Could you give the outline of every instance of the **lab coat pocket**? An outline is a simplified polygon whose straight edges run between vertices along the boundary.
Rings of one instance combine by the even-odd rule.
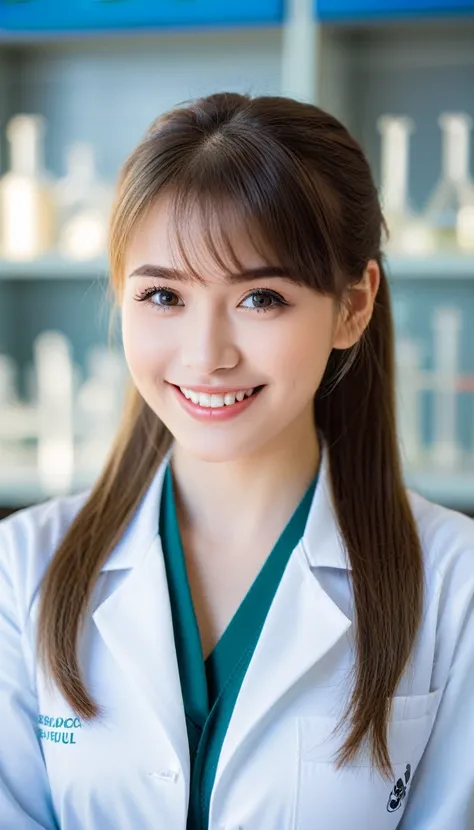
[[[337,770],[334,759],[348,735],[347,729],[335,730],[339,722],[333,717],[302,716],[297,719],[298,759],[297,783],[298,787],[295,830],[312,830],[318,820],[325,830],[340,830],[347,827],[353,830],[394,830],[400,822],[413,776],[429,738],[442,692],[437,691],[426,695],[393,698],[388,731],[388,744],[393,770],[394,780],[389,779],[373,768],[368,747],[364,748],[355,760]]]

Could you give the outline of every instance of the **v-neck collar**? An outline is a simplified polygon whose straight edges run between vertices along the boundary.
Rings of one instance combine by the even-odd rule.
[[[159,525],[168,582],[178,665],[188,738],[191,775],[187,825],[188,830],[204,830],[208,825],[211,798],[220,755],[242,685],[264,626],[265,621],[287,565],[304,533],[318,478],[314,479],[291,517],[257,576],[212,652],[204,663],[200,634],[188,579],[174,496],[172,472],[169,463],[165,472]]]
[[[206,661],[206,669],[209,698],[215,700],[231,676],[236,664],[250,645],[254,647],[264,623],[265,619],[290,555],[303,535],[316,484],[315,477],[284,528],[273,548],[216,645]]]
[[[173,622],[183,695],[187,714],[197,726],[201,726],[217,698],[231,677],[235,667],[251,644],[255,645],[289,557],[303,535],[318,477],[313,480],[282,532],[268,557],[213,650],[204,661],[201,639],[190,588],[178,520],[171,467],[168,463],[165,473],[160,514],[160,530],[165,556],[173,616]]]
[[[178,521],[171,468],[168,463],[165,473],[162,494],[160,516],[160,533],[165,561],[173,620],[173,625],[183,698],[186,713],[196,726],[202,727],[209,711],[208,689],[200,634],[188,579]]]

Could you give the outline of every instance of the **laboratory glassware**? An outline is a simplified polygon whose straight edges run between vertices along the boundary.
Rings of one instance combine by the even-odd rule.
[[[45,254],[53,245],[55,220],[51,178],[45,171],[43,160],[43,143],[46,120],[38,115],[16,115],[7,124],[6,134],[10,145],[10,171],[6,173],[0,181],[1,247],[2,257],[9,260],[33,260]]]
[[[429,253],[434,247],[433,236],[425,220],[416,214],[411,204],[408,191],[409,175],[409,149],[410,137],[414,130],[414,121],[407,116],[386,115],[378,117],[377,126],[381,136],[381,198],[384,215],[390,232],[386,247],[390,253],[416,255]]]
[[[97,178],[94,151],[90,144],[82,142],[74,142],[69,148],[67,154],[67,175],[58,181],[55,190],[58,212],[58,251],[64,258],[74,260],[85,260],[99,257],[105,253],[107,240],[108,224],[113,195],[113,189]]]
[[[441,177],[428,201],[425,212],[426,220],[435,233],[437,249],[474,251],[474,184],[470,176],[470,132],[473,120],[465,113],[444,113],[440,114],[439,122],[442,132],[442,168]]]
[[[73,399],[74,371],[69,340],[60,332],[56,331],[43,331],[34,341],[34,359],[37,379],[38,431],[37,459],[39,480],[43,491],[52,494],[60,494],[68,491],[72,483],[74,474],[74,432]]]

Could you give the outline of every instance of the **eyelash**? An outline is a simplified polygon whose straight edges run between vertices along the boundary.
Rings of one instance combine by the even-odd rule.
[[[166,312],[183,306],[167,306],[152,302],[153,297],[161,292],[165,292],[174,296],[178,296],[173,290],[165,286],[153,286],[142,290],[134,299],[139,302],[144,302],[149,304],[155,309],[162,312]],[[279,307],[288,305],[281,295],[268,289],[260,288],[256,288],[244,297],[241,303],[253,296],[265,297],[269,297],[275,302],[271,306],[259,308],[244,309],[248,311],[252,310],[258,313],[267,312]]]

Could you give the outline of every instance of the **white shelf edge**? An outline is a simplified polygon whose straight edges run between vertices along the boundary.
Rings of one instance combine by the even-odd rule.
[[[407,472],[405,479],[407,487],[430,500],[455,509],[474,511],[474,469],[468,472],[450,473],[435,472],[428,470],[422,470],[418,472]],[[11,471],[10,475],[0,477],[0,507],[10,509],[17,509],[23,506],[33,505],[53,497],[41,487],[36,470],[23,468],[22,470]],[[95,474],[78,471],[75,475],[71,486],[65,496],[85,491],[92,487],[100,471]]]
[[[21,469],[11,470],[9,475],[3,475],[0,479],[0,507],[10,509],[17,509],[25,506],[37,504],[55,497],[52,493],[44,489],[41,485],[36,468],[29,469],[23,466]],[[77,471],[74,476],[70,487],[67,492],[61,493],[61,495],[67,496],[82,492],[91,488],[99,474],[94,475],[90,473]]]
[[[405,481],[408,488],[418,493],[431,501],[437,502],[445,506],[460,509],[474,510],[474,470],[462,472],[441,472],[427,469],[415,472],[410,470],[405,476]]]
[[[456,279],[474,279],[474,255],[446,255],[440,254],[427,257],[388,256],[386,260],[388,277],[394,280],[413,279],[439,279],[443,280]]]
[[[72,261],[63,259],[58,256],[49,256],[32,262],[11,262],[0,259],[0,280],[9,281],[38,279],[38,280],[61,279],[104,279],[108,273],[108,263],[105,257],[83,261]]]

